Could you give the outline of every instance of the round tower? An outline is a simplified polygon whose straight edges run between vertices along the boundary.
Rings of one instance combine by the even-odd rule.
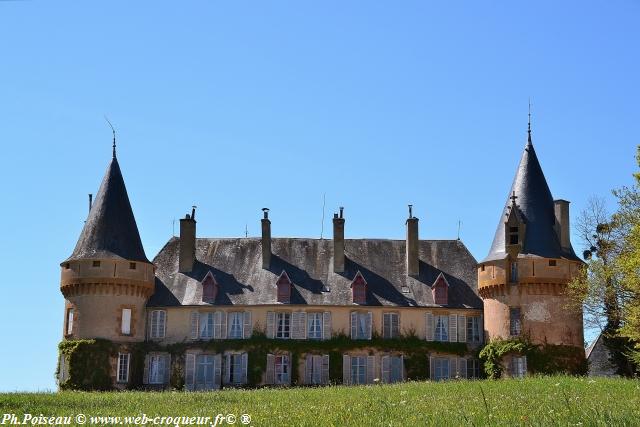
[[[535,344],[550,344],[583,347],[583,325],[582,312],[567,308],[566,286],[578,273],[582,262],[576,255],[570,242],[569,201],[553,199],[531,141],[531,131],[529,126],[527,143],[519,165],[493,240],[488,256],[478,265],[478,290],[484,302],[484,321],[488,340],[523,337]]]
[[[109,165],[75,248],[70,257],[61,263],[61,291],[65,298],[65,307],[63,336],[67,339],[83,339],[102,338],[122,343],[145,340],[145,303],[154,290],[154,266],[146,257],[116,155],[114,142],[113,157]]]

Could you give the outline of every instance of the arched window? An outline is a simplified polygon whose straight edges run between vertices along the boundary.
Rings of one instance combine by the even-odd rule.
[[[286,272],[283,270],[276,283],[277,291],[277,301],[281,303],[288,303],[290,302],[292,282]]]
[[[351,284],[353,299],[353,303],[360,304],[366,304],[367,283],[362,274],[358,271],[354,279]]]
[[[432,287],[433,297],[435,304],[444,305],[448,305],[448,289],[449,285],[444,275],[441,272],[440,274],[434,283]]]
[[[213,275],[210,270],[205,277],[202,282],[202,302],[214,303],[217,296],[218,290],[218,283]]]

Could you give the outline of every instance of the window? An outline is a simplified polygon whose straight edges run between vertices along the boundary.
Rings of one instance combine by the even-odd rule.
[[[432,286],[432,288],[434,303],[440,305],[448,305],[448,283],[444,275],[441,272],[438,277]]]
[[[557,265],[557,261],[555,260],[549,260],[549,266],[555,267]]]
[[[358,271],[351,285],[352,291],[353,303],[358,304],[366,304],[366,299],[367,283],[362,274]]]
[[[276,333],[276,338],[285,339],[290,339],[290,313],[276,313],[276,326],[277,324]]]
[[[129,363],[130,355],[127,353],[118,353],[118,365],[117,382],[124,383],[128,382],[129,368]]]
[[[229,312],[228,328],[228,332],[227,337],[231,339],[243,339],[243,328],[244,312]]]
[[[290,375],[289,368],[289,355],[276,355],[275,360],[275,384],[289,384],[290,379],[289,376]]]
[[[316,312],[316,313],[312,312],[307,314],[307,328],[308,326],[307,334],[308,339],[323,339],[323,313]]]
[[[516,227],[513,226],[509,227],[509,244],[512,245],[517,245],[519,242],[519,227],[515,226]]]
[[[387,339],[398,338],[399,336],[399,313],[383,313],[383,337]]]
[[[214,276],[209,271],[202,282],[203,291],[202,296],[202,302],[214,303],[216,298],[218,289],[218,285]]]
[[[485,266],[483,263],[481,266],[481,271],[484,272],[485,270]]]
[[[247,358],[245,353],[244,357],[242,353],[233,353],[228,355],[227,360],[229,364],[229,383],[234,384],[243,384],[245,381],[245,374],[244,370],[243,357]]]
[[[92,267],[100,267],[101,264],[100,261],[93,261],[92,263]]]
[[[480,378],[480,360],[478,359],[467,359],[466,364],[467,368],[466,373],[466,378],[471,379],[475,379]]]
[[[136,270],[136,263],[134,262],[130,262],[129,265],[129,269],[134,270]]]
[[[214,388],[214,356],[212,355],[203,354],[196,357],[196,379],[195,390],[206,390]]]
[[[154,310],[151,312],[150,331],[150,337],[153,339],[164,338],[165,334],[166,315],[166,311],[162,310]]]
[[[121,334],[124,335],[130,335],[131,333],[131,318],[132,310],[129,308],[123,308],[121,314]]]
[[[291,291],[292,283],[287,273],[283,270],[276,284],[277,290],[277,301],[281,303],[290,303]]]
[[[443,342],[449,341],[448,331],[449,323],[449,316],[445,315],[434,315],[435,327],[434,340],[437,341],[445,341]]]
[[[521,333],[521,312],[520,308],[510,308],[510,336],[519,336]]]
[[[517,282],[518,280],[518,263],[515,261],[510,263],[510,281],[513,282]]]
[[[433,369],[434,375],[433,379],[437,381],[441,380],[450,379],[449,358],[434,358],[433,361],[434,365]]]
[[[162,384],[165,382],[164,378],[164,374],[168,367],[167,364],[167,359],[166,355],[151,355],[149,358],[149,384]]]
[[[382,356],[382,381],[385,383],[390,383],[399,382],[403,380],[403,360],[402,356]]]
[[[351,384],[366,384],[366,356],[351,356]]]
[[[327,384],[329,380],[328,372],[329,372],[329,355],[307,355],[305,361],[305,384]]]
[[[514,378],[522,378],[526,376],[527,371],[526,360],[526,356],[513,356],[511,360],[511,376]]]
[[[351,339],[371,339],[372,321],[372,316],[371,312],[351,312]]]
[[[74,309],[72,308],[68,308],[67,311],[67,315],[66,334],[70,336],[73,332],[74,311]]]
[[[199,337],[202,339],[209,339],[213,338],[214,334],[214,312],[204,312],[200,313],[199,326],[200,326],[199,333]]]
[[[481,334],[480,332],[481,328],[480,321],[480,317],[467,317],[466,319],[467,337],[467,341],[476,343],[481,341]]]

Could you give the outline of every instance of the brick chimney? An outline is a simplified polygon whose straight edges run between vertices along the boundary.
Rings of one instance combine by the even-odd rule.
[[[571,246],[570,239],[570,225],[569,206],[570,202],[565,200],[554,200],[555,222],[554,228],[561,246],[562,250],[570,250]]]
[[[270,266],[271,258],[271,222],[268,218],[269,208],[262,208],[264,216],[261,221],[262,235],[262,268],[267,270]]]
[[[344,239],[344,228],[345,220],[343,217],[343,213],[344,207],[339,207],[339,214],[335,213],[333,220],[333,246],[334,268],[334,273],[343,273],[345,268]]]
[[[407,231],[406,244],[406,257],[407,275],[412,276],[419,276],[419,247],[418,218],[412,216],[412,205],[409,205],[409,217],[406,222]]]
[[[186,214],[185,218],[180,219],[180,240],[179,263],[179,272],[187,273],[192,271],[195,261],[196,226],[195,215],[195,206],[193,206],[191,215]]]

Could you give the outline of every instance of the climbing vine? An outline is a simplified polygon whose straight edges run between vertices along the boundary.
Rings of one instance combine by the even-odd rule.
[[[112,381],[110,373],[110,359],[117,354],[116,348],[111,341],[100,339],[94,339],[90,340],[68,340],[62,341],[59,345],[60,357],[64,357],[66,370],[64,381],[61,381],[59,385],[62,390],[108,390],[112,388]],[[59,375],[59,366],[57,373]]]
[[[584,349],[572,346],[547,344],[534,344],[523,338],[518,339],[495,340],[485,345],[479,353],[479,357],[484,363],[484,369],[488,378],[496,379],[502,376],[504,369],[504,357],[511,354],[526,356],[527,360],[527,369],[529,373],[550,375],[562,373],[574,375],[584,375],[587,370],[587,364],[584,354]]]

